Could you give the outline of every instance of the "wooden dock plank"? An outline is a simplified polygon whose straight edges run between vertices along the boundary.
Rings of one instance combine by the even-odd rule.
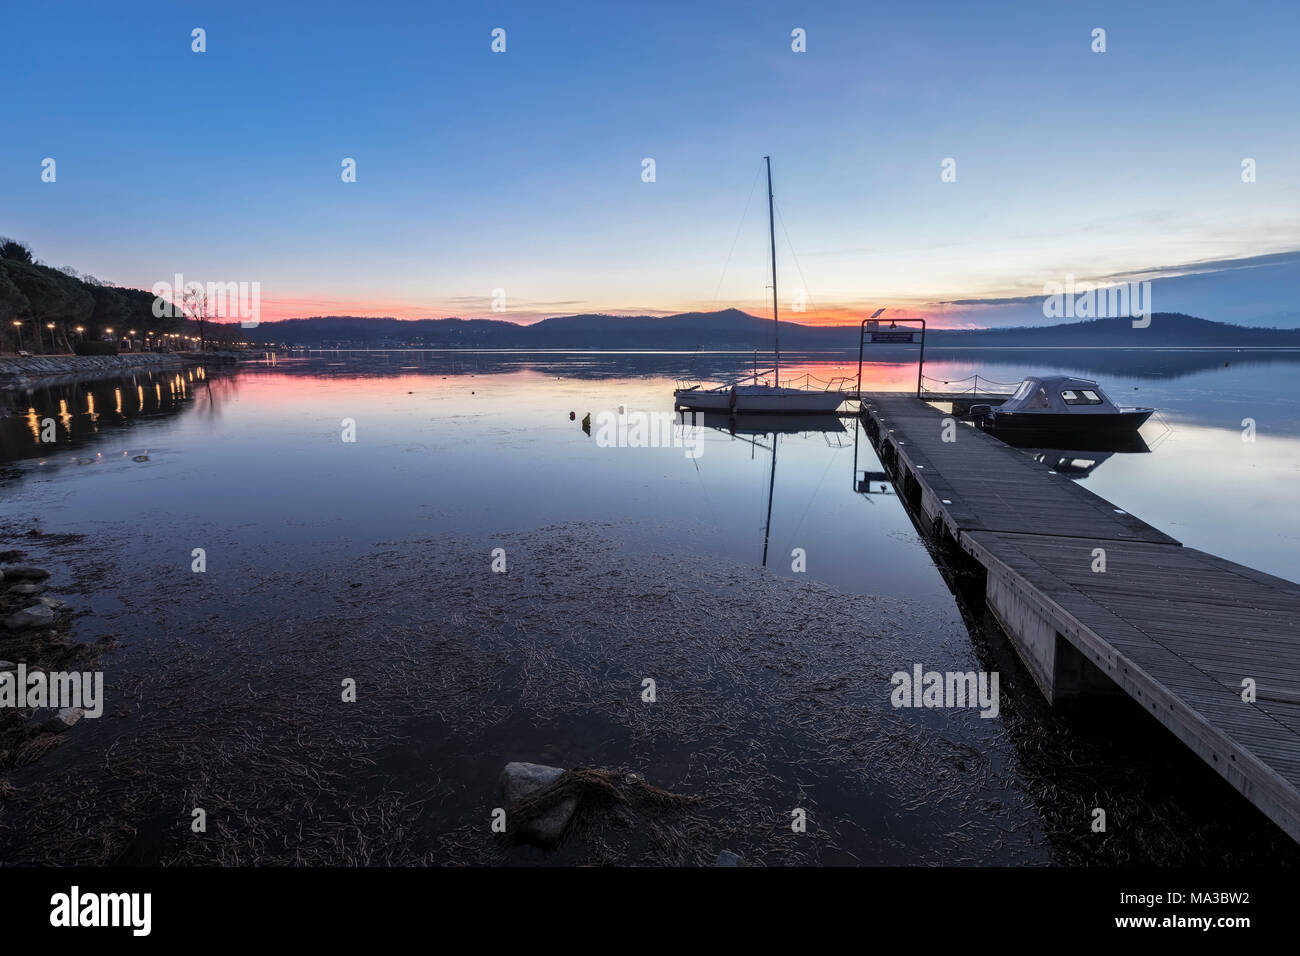
[[[868,392],[862,406],[877,418],[883,435],[887,432],[914,465],[943,477],[943,496],[953,501],[962,498],[964,523],[971,529],[1041,534],[1045,528],[1060,536],[1078,536],[1171,543],[1177,541],[1085,489],[1066,476],[1055,474],[1028,456],[910,396]]]
[[[1070,642],[1291,835],[1300,841],[1300,585],[1188,547],[993,436],[954,422],[949,415],[905,393],[865,393],[860,407],[886,464],[921,490],[924,512],[939,521],[960,544]],[[1244,679],[1255,681],[1256,700],[1242,700]],[[1093,570],[1096,548],[1105,552],[1105,571]]]

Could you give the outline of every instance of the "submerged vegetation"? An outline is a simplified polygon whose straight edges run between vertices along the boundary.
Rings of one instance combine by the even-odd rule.
[[[484,587],[480,542],[445,536],[391,540],[356,553],[341,544],[319,546],[304,566],[167,585],[168,600],[143,582],[168,578],[82,552],[65,557],[92,567],[77,583],[87,603],[106,592],[122,603],[96,623],[123,635],[108,682],[109,710],[39,766],[14,769],[11,798],[0,802],[0,856],[15,864],[629,864],[712,865],[724,849],[755,865],[830,863],[901,864],[1203,862],[1225,843],[1238,840],[1244,861],[1285,853],[1257,826],[1208,835],[1181,811],[1176,787],[1114,786],[1114,777],[1150,773],[1148,748],[1133,755],[1060,722],[1043,722],[1031,689],[1007,697],[1006,721],[987,721],[966,710],[907,713],[890,706],[888,674],[914,655],[918,634],[935,637],[942,666],[974,666],[961,622],[888,597],[854,595],[744,567],[721,567],[696,551],[679,525],[582,522],[499,536],[513,568]],[[525,845],[490,827],[504,763],[536,759],[571,771],[538,804],[515,808],[525,821],[563,799],[576,801],[574,820],[554,850]],[[1100,800],[1127,822],[1122,832],[1097,841],[1080,822]],[[340,680],[356,678],[356,702],[340,701]],[[209,831],[193,833],[189,813],[204,807]],[[642,697],[648,675],[658,682],[655,702]],[[807,832],[791,829],[795,810],[807,814]],[[212,543],[232,553],[233,530]]]

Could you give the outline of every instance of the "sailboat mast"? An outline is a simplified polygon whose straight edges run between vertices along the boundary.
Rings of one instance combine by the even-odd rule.
[[[780,360],[777,279],[774,224],[774,199],[772,185],[770,163],[770,156],[765,156],[769,197],[769,226],[771,250],[773,305],[773,313],[775,336],[774,384],[779,388]]]

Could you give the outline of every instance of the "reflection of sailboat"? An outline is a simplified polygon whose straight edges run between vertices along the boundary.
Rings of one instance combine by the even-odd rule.
[[[696,416],[695,423],[736,436],[745,435],[820,433],[827,436],[842,435],[847,431],[840,417],[813,414],[753,415],[703,412]]]
[[[742,379],[715,386],[700,384],[684,385],[674,391],[676,407],[708,411],[731,411],[742,414],[830,414],[836,411],[844,399],[843,393],[831,387],[820,389],[780,386],[780,355],[773,197],[771,180],[770,157],[766,157],[769,198],[769,225],[771,252],[775,354],[771,383],[760,382],[757,369],[748,385]]]
[[[836,416],[814,415],[769,415],[753,416],[698,413],[694,416],[696,424],[724,432],[757,448],[768,449],[759,438],[772,435],[771,450],[772,458],[770,471],[762,559],[762,566],[766,567],[769,544],[779,438],[783,435],[818,433],[826,438],[828,445],[840,447],[838,439],[847,433],[843,422]],[[685,412],[681,417],[685,422]]]

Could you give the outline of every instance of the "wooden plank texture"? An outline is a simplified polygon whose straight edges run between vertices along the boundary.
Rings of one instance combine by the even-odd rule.
[[[1300,841],[1300,585],[1188,547],[1029,456],[905,393],[864,393],[860,404],[883,458],[890,458],[899,478],[920,487],[926,515],[941,522],[964,549],[1014,589],[1077,648],[1283,828]],[[1256,701],[1242,701],[1243,681],[1254,681]],[[1105,571],[1094,570],[1097,548],[1105,553]]]

